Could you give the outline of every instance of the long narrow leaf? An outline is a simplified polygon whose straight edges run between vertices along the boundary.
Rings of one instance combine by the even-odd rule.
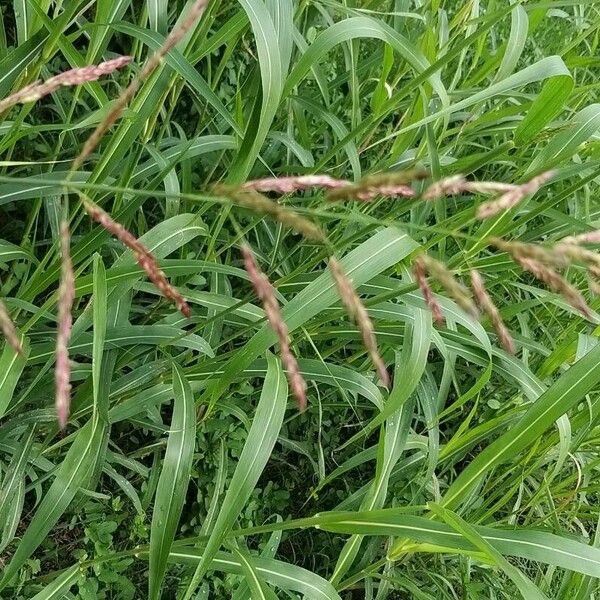
[[[279,360],[269,353],[267,357],[267,372],[257,410],[233,476],[218,514],[213,528],[193,577],[185,598],[190,599],[201,579],[207,571],[223,540],[232,527],[252,493],[258,480],[268,461],[280,432],[287,403],[288,385]]]
[[[189,482],[195,443],[196,422],[195,418],[194,401],[189,384],[178,365],[173,365],[173,387],[175,400],[170,432],[155,499],[151,526],[150,545],[149,600],[156,600],[160,597],[170,549],[176,533]]]
[[[106,424],[97,419],[92,419],[78,432],[65,458],[56,472],[56,477],[37,508],[13,555],[11,560],[4,570],[3,577],[0,581],[0,589],[5,588],[13,577],[38,547],[46,538],[54,526],[65,512],[80,488],[87,486],[96,464],[98,448],[103,447],[107,432]]]
[[[448,508],[456,507],[460,501],[491,468],[515,457],[518,453],[538,439],[552,424],[585,396],[600,380],[600,370],[598,366],[600,359],[600,346],[596,346],[559,378],[533,405],[516,425],[482,451],[461,473],[446,492],[443,498],[443,505]]]

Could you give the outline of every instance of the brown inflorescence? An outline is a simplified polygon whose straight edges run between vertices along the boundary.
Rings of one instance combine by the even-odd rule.
[[[576,245],[583,244],[600,244],[600,229],[595,230],[574,236],[569,236],[561,240],[560,244],[572,244]]]
[[[596,295],[600,295],[600,267],[592,266],[588,268],[588,286],[591,291]]]
[[[592,252],[574,244],[562,243],[552,247],[546,247],[518,242],[510,242],[497,238],[493,238],[489,241],[498,248],[506,252],[525,270],[547,285],[551,289],[559,294],[576,310],[588,319],[592,317],[591,311],[584,298],[556,269],[564,268],[575,262],[584,263],[592,279],[600,266],[600,257]]]
[[[572,244],[562,241],[552,248],[553,255],[557,257],[555,262],[560,264],[564,262],[568,264],[575,263],[580,263],[584,265],[588,268],[593,267],[600,267],[600,255],[593,251],[582,247],[577,244]]]
[[[414,262],[413,269],[416,280],[424,298],[426,304],[431,311],[435,322],[441,325],[445,322],[441,306],[435,297],[432,289],[427,279],[427,269],[424,261],[422,257],[418,257]]]
[[[541,281],[545,283],[548,287],[562,296],[567,303],[589,320],[592,319],[591,311],[582,295],[565,279],[553,268],[534,259],[516,256],[512,256],[515,260],[524,270],[529,272]]]
[[[432,183],[422,194],[422,198],[425,200],[436,200],[445,196],[457,195],[466,191],[467,182],[463,175],[459,174],[453,176],[447,177]]]
[[[497,248],[506,252],[513,257],[527,258],[561,267],[567,266],[568,262],[565,255],[558,253],[552,248],[539,245],[514,241],[507,241],[501,238],[493,237],[489,241]]]
[[[400,197],[411,198],[415,196],[415,192],[410,186],[403,184],[390,184],[386,185],[382,184],[376,184],[378,185],[366,186],[356,190],[351,194],[354,198],[362,201],[369,202],[381,196],[382,197],[398,198]]]
[[[486,194],[501,194],[497,199],[482,204],[478,209],[477,218],[484,219],[496,215],[515,206],[526,197],[534,194],[555,175],[553,171],[547,171],[520,185],[491,181],[469,181],[462,175],[456,175],[445,178],[431,184],[422,195],[423,200],[435,200],[445,196],[467,193]]]
[[[554,255],[557,256],[557,263],[576,263],[584,265],[587,272],[588,282],[589,289],[597,296],[600,292],[600,256],[597,252],[581,247],[580,243],[595,243],[597,231],[591,233],[564,239],[554,246],[552,250]]]
[[[479,317],[479,312],[468,289],[454,277],[453,273],[442,263],[434,259],[428,255],[425,254],[420,257],[425,271],[438,281],[451,298],[453,298],[460,307],[467,313],[476,319]]]
[[[282,194],[305,190],[313,188],[330,189],[342,188],[352,184],[345,180],[335,179],[327,175],[306,175],[304,176],[276,177],[249,181],[242,185],[242,189],[263,192],[273,192]]]
[[[482,277],[477,270],[471,270],[471,280],[474,296],[480,308],[489,318],[498,336],[500,343],[505,350],[511,354],[515,354],[516,350],[514,341],[497,308],[487,291]]]
[[[339,200],[354,199],[368,202],[380,197],[390,197],[394,198],[401,197],[411,198],[415,196],[415,191],[408,185],[413,181],[422,179],[428,175],[424,170],[418,169],[408,171],[403,171],[383,173],[364,177],[360,182],[337,187],[329,191],[328,196],[329,200]]]
[[[325,237],[321,229],[311,221],[302,216],[293,210],[281,205],[276,202],[271,200],[260,193],[252,189],[245,189],[233,186],[219,184],[212,187],[214,193],[228,198],[239,206],[249,209],[259,214],[267,215],[271,217],[275,220],[293,229],[308,238],[320,242],[325,241]]]
[[[261,271],[256,262],[251,248],[244,244],[241,248],[245,268],[253,285],[256,294],[261,301],[270,326],[276,334],[280,345],[281,357],[293,395],[296,400],[301,411],[305,410],[307,402],[306,391],[306,384],[300,372],[297,361],[291,349],[289,332],[281,313],[280,307],[276,297],[275,291],[267,276]]]
[[[533,178],[528,182],[517,186],[513,189],[507,191],[498,198],[489,202],[484,203],[478,208],[477,215],[478,219],[485,219],[493,216],[512,208],[518,204],[526,197],[534,194],[546,183],[553,178],[555,173],[552,171],[547,171]]]
[[[68,347],[72,328],[72,309],[75,297],[75,281],[72,262],[70,254],[70,238],[67,222],[62,222],[60,230],[61,278],[58,293],[58,324],[56,344],[55,383],[55,405],[59,424],[62,430],[66,427],[70,409],[70,398],[71,394],[70,375],[71,371],[70,367]]]
[[[457,195],[464,193],[477,193],[481,194],[504,193],[510,192],[520,187],[513,184],[508,184],[499,182],[487,181],[480,182],[467,180],[463,175],[459,174],[453,176],[447,177],[433,183],[426,189],[422,196],[423,200],[435,200],[445,196]]]
[[[19,354],[23,355],[23,349],[16,329],[6,306],[2,300],[0,300],[0,330],[9,345]]]
[[[191,317],[190,307],[179,291],[170,283],[161,269],[156,258],[148,248],[137,238],[98,206],[91,202],[86,200],[83,205],[90,217],[125,245],[132,250],[139,265],[146,273],[151,281],[165,297],[173,302],[185,317]]]
[[[108,129],[116,122],[141,85],[155,70],[161,63],[164,58],[182,39],[202,15],[210,0],[196,0],[183,20],[170,33],[163,44],[146,62],[138,74],[118,98],[114,106],[86,141],[82,150],[73,163],[72,170],[77,170],[95,149]]]
[[[414,197],[416,192],[408,185],[411,181],[425,177],[426,173],[420,170],[407,171],[386,173],[368,176],[356,183],[345,180],[337,179],[321,174],[266,178],[247,182],[242,185],[242,189],[260,192],[291,193],[316,188],[329,190],[328,196],[329,200],[340,200],[351,199],[369,202],[380,196],[395,197]]]
[[[364,305],[357,294],[351,281],[345,273],[341,264],[334,258],[330,256],[329,263],[329,267],[341,298],[348,312],[357,325],[361,334],[364,344],[375,367],[379,377],[386,387],[390,388],[390,377],[384,362],[379,353],[378,346],[374,330],[373,324]]]
[[[131,62],[132,58],[128,56],[121,56],[114,59],[106,61],[97,65],[90,65],[65,71],[44,81],[37,81],[19,90],[10,96],[0,101],[0,113],[14,105],[24,103],[36,101],[46,96],[51,94],[61,87],[75,86],[100,79],[101,77],[109,74],[125,66]]]

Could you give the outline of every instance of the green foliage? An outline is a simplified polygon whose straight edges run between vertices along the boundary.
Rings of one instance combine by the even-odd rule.
[[[2,342],[0,350],[0,595],[5,598],[48,600],[235,598],[392,599],[561,598],[588,600],[600,594],[600,519],[598,488],[600,401],[599,301],[585,291],[594,315],[591,323],[487,242],[491,235],[546,245],[598,228],[600,7],[595,2],[481,1],[212,0],[202,19],[150,76],[83,167],[69,176],[70,163],[132,77],[189,8],[190,2],[110,0],[59,2],[17,0],[0,4],[0,97],[61,71],[123,55],[134,57],[130,66],[98,81],[60,89],[35,103],[20,104],[0,115],[0,292],[23,339],[23,356]],[[328,244],[306,240],[281,224],[211,194],[209,184],[277,175],[324,173],[343,179],[413,167],[426,168],[434,180],[461,173],[473,179],[520,183],[550,168],[557,170],[553,182],[512,210],[482,223],[474,218],[483,197],[473,193],[426,203],[421,198],[331,203],[318,191],[283,196],[281,202],[322,227]],[[479,269],[518,346],[515,357],[500,349],[490,322],[477,322],[440,294],[446,324],[435,325],[411,274],[412,259],[424,249],[462,276]],[[54,412],[54,349],[60,268],[59,223],[67,215],[77,284],[71,354],[72,407],[68,429],[59,433]],[[238,247],[246,240],[276,289],[302,375],[308,383],[308,410],[300,414],[288,394],[275,337],[245,272]],[[132,253],[86,216],[81,198],[90,198],[141,239],[192,306],[192,318],[184,319],[147,279]],[[334,252],[368,307],[386,365],[395,376],[390,391],[380,385],[357,328],[346,316],[325,261]],[[565,275],[586,291],[584,270],[572,266]]]

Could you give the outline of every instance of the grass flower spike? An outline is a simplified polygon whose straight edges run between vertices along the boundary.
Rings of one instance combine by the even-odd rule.
[[[418,270],[423,270],[438,281],[451,298],[453,298],[461,308],[475,319],[479,319],[479,312],[468,289],[454,277],[453,273],[442,263],[434,259],[428,255],[425,254],[419,257],[420,263]]]
[[[183,20],[170,33],[161,47],[146,62],[138,74],[119,97],[109,113],[99,124],[86,141],[80,153],[73,162],[72,170],[77,170],[95,149],[108,129],[117,121],[142,84],[155,70],[161,63],[163,59],[183,38],[201,16],[208,5],[209,0],[196,0]]]
[[[261,272],[256,262],[251,248],[244,244],[241,248],[244,261],[244,266],[252,283],[256,294],[261,301],[270,326],[276,334],[280,345],[281,357],[288,379],[292,393],[296,399],[300,410],[305,410],[307,402],[306,391],[306,384],[300,372],[297,361],[291,349],[289,332],[281,313],[280,307],[276,297],[274,288],[265,274]]]
[[[497,199],[483,204],[478,208],[477,215],[478,219],[484,219],[489,218],[512,208],[519,204],[523,199],[536,193],[540,188],[554,177],[554,171],[548,171],[535,177],[528,182],[507,191]]]
[[[425,200],[435,200],[442,197],[456,195],[464,193],[491,194],[496,193],[507,193],[519,188],[516,185],[490,181],[468,181],[464,176],[459,174],[442,179],[430,185],[425,191],[421,197]]]
[[[17,104],[37,101],[46,96],[51,94],[62,87],[77,86],[91,81],[95,81],[125,66],[131,62],[132,58],[128,56],[123,56],[95,65],[86,66],[73,69],[63,72],[44,81],[37,81],[25,87],[6,98],[0,101],[0,113]]]
[[[457,195],[462,193],[485,194],[501,194],[497,199],[486,202],[478,207],[477,216],[480,220],[494,216],[515,206],[528,196],[535,194],[542,186],[554,177],[554,171],[547,171],[533,178],[528,182],[520,185],[491,181],[469,181],[462,175],[456,175],[442,179],[430,185],[421,196],[425,200],[435,200],[445,196]]]
[[[181,294],[167,279],[160,267],[156,258],[144,244],[120,224],[112,219],[109,214],[93,203],[86,200],[84,206],[89,216],[126,246],[131,249],[139,265],[146,273],[151,282],[156,286],[163,296],[172,301],[180,312],[186,317],[191,317],[191,311],[189,305]]]
[[[310,220],[300,215],[292,209],[277,203],[251,188],[243,188],[219,184],[212,187],[214,193],[226,197],[241,207],[246,208],[260,214],[266,215],[283,224],[291,228],[309,239],[319,242],[323,242],[325,237],[321,229]]]
[[[511,354],[515,354],[516,352],[514,341],[510,333],[503,320],[497,307],[494,303],[486,289],[483,279],[478,271],[472,269],[471,274],[471,282],[474,296],[480,308],[489,318],[498,336],[500,343],[505,350]]]
[[[311,175],[261,179],[246,182],[241,189],[264,192],[289,193],[315,188],[328,190],[328,199],[333,200],[358,200],[368,202],[378,197],[414,197],[416,192],[407,184],[412,181],[424,177],[425,173],[420,170],[413,170],[378,174],[365,177],[357,183],[333,178],[327,175]]]
[[[366,202],[370,202],[379,197],[398,198],[412,198],[416,196],[415,192],[409,184],[414,181],[422,179],[427,176],[426,172],[420,169],[405,171],[394,171],[366,176],[357,183],[353,183],[330,190],[327,197],[331,200],[358,200]]]
[[[563,239],[561,241],[562,244],[572,244],[576,245],[585,244],[600,244],[600,229],[574,236],[570,236]]]
[[[547,248],[542,246],[517,242],[510,242],[497,238],[493,238],[489,241],[498,248],[506,252],[525,270],[544,283],[551,289],[562,296],[568,304],[588,319],[592,319],[591,311],[584,298],[557,270],[567,267],[575,260],[587,263],[588,270],[600,269],[600,260],[599,256],[574,244],[561,243],[554,247]]]
[[[351,184],[348,181],[336,179],[326,175],[308,175],[304,176],[267,178],[246,182],[241,189],[263,192],[274,192],[282,194],[305,190],[313,188],[330,189],[342,188]]]
[[[427,271],[426,262],[423,257],[419,257],[414,261],[413,268],[414,274],[418,285],[426,304],[431,311],[434,319],[437,324],[442,325],[445,321],[441,306],[436,299],[432,289],[427,280]]]
[[[345,273],[341,264],[334,258],[330,256],[329,263],[329,268],[338,289],[340,297],[348,312],[357,325],[361,334],[363,341],[379,377],[385,386],[389,388],[391,383],[388,371],[379,352],[373,324],[364,305],[361,301],[350,280]]]
[[[15,327],[4,301],[0,300],[0,330],[6,341],[17,353],[22,355],[23,351],[21,343]]]
[[[58,421],[62,430],[66,427],[70,409],[70,398],[71,394],[70,375],[71,371],[70,367],[68,346],[71,335],[72,323],[72,310],[75,297],[75,281],[70,252],[70,240],[68,224],[63,221],[60,231],[61,278],[58,293],[58,329],[56,343],[55,381],[55,403]]]
[[[592,320],[592,315],[590,309],[582,295],[565,279],[554,269],[534,259],[521,257],[516,256],[515,260],[524,270],[530,272],[538,279],[543,282],[551,289],[563,297],[568,304],[583,315],[587,320]]]

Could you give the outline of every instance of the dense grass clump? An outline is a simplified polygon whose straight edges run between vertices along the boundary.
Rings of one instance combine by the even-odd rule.
[[[35,2],[1,4],[0,10],[0,597],[20,599],[364,598],[373,599],[592,599],[600,594],[598,485],[600,402],[600,253],[598,57],[600,6],[590,2],[529,2],[216,0]]]

